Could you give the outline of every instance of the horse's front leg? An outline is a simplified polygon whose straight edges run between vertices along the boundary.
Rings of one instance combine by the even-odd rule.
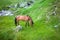
[[[29,22],[27,20],[25,26],[29,26]]]
[[[26,21],[25,28],[27,26],[27,22]]]
[[[29,24],[30,26],[34,26],[33,25],[31,21],[30,19]]]
[[[29,25],[29,20],[27,23],[28,27]]]

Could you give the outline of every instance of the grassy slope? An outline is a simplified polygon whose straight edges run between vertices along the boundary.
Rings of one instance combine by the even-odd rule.
[[[55,4],[55,1],[53,0],[54,1],[50,0],[45,0],[39,1],[41,0],[36,0],[36,1],[31,8],[23,9],[25,8],[20,9],[16,9],[18,10],[16,13],[16,15],[18,15],[21,13],[22,15],[26,15],[26,14],[31,16],[34,22],[34,26],[32,27],[25,27],[24,24],[26,23],[20,24],[23,26],[23,30],[21,30],[21,31],[17,33],[13,32],[12,28],[14,28],[15,27],[14,22],[14,17],[16,16],[8,16],[2,17],[1,15],[0,20],[0,33],[1,31],[0,36],[0,40],[60,40],[60,26],[59,28],[60,24],[59,21],[60,23],[59,18],[60,20],[59,16],[60,16],[58,12],[60,11],[58,11],[59,9],[59,0],[57,4]],[[55,8],[53,6],[54,4],[57,5],[58,7],[57,11],[56,9],[57,15],[53,15],[49,15],[49,12],[51,14],[52,13],[51,9],[52,10]],[[50,18],[49,20],[46,16],[47,14]],[[58,27],[56,28],[53,26],[58,25]],[[52,4],[51,5],[51,3],[52,3]],[[19,14],[17,14],[17,13],[18,13]]]

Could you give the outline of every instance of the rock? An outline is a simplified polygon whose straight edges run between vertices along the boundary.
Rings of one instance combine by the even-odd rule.
[[[7,10],[4,10],[0,11],[0,16],[8,16],[9,14],[9,16],[13,15],[12,12],[12,11]]]
[[[22,31],[22,26],[18,25],[15,29],[16,32],[20,31],[21,29]]]

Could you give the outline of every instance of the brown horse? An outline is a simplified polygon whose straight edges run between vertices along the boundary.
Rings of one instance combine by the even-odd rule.
[[[33,26],[33,22],[30,16],[26,15],[28,16],[22,15],[18,15],[20,16],[16,16],[15,19],[15,24],[16,26],[19,25],[19,21],[26,21],[26,24],[25,27],[28,23],[28,27],[29,25],[32,26]]]

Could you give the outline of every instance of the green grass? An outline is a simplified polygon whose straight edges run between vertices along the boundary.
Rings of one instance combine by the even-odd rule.
[[[45,0],[39,1],[41,0],[36,0],[35,3],[30,7],[32,8],[26,8],[28,9],[22,8],[21,9],[19,8],[15,11],[17,11],[14,16],[0,16],[0,40],[60,40],[60,19],[59,10],[58,12],[59,8],[58,3],[60,1],[57,1],[57,4],[56,4],[58,8],[57,7],[56,13],[57,11],[57,15],[52,15],[52,12],[51,10],[54,10],[54,7],[53,7],[55,0]],[[34,26],[33,27],[29,26],[27,27],[23,26],[25,25],[25,21],[24,23],[23,21],[19,23],[22,25],[23,29],[21,31],[17,32],[16,32],[12,29],[16,27],[14,23],[14,19],[16,15],[28,15],[32,17],[30,18],[32,18],[34,22]],[[46,16],[47,14],[50,18],[49,20]],[[53,27],[57,25],[58,25],[58,27]],[[49,15],[50,13],[51,15]],[[50,4],[51,3],[53,4]]]

